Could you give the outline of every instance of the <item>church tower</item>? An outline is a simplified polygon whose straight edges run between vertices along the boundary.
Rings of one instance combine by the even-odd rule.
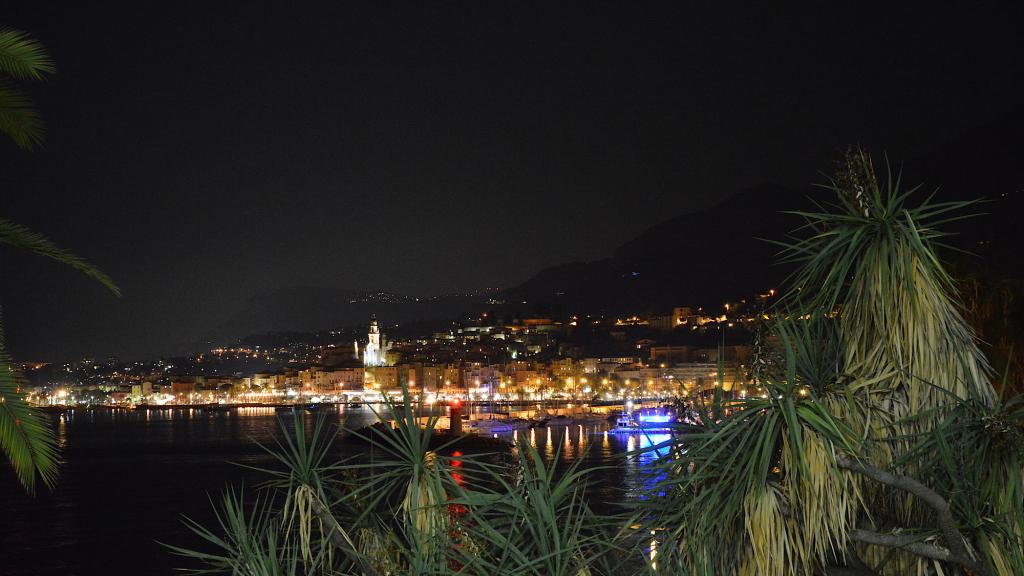
[[[368,341],[364,349],[363,358],[363,362],[365,366],[381,366],[385,364],[385,351],[378,323],[375,316],[371,316],[371,320],[368,333]]]

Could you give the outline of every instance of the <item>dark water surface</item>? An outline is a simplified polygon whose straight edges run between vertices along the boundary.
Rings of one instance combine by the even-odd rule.
[[[56,424],[65,462],[56,491],[33,498],[26,497],[7,467],[0,472],[0,575],[168,575],[187,562],[170,554],[158,541],[188,546],[199,544],[181,522],[182,514],[208,525],[213,521],[210,497],[216,498],[227,485],[252,487],[266,478],[261,474],[232,463],[274,467],[274,461],[256,443],[271,444],[282,434],[273,408],[242,408],[223,413],[182,410],[123,411],[72,411],[58,418]],[[560,467],[581,456],[587,466],[610,465],[599,474],[599,483],[587,488],[593,503],[619,502],[639,481],[640,461],[623,459],[621,455],[646,440],[604,433],[605,424],[583,426],[551,425],[548,429],[520,430],[549,460],[557,456]],[[316,417],[326,418],[346,432],[377,421],[373,411],[366,409],[326,409],[322,412],[303,416],[308,430]],[[342,440],[336,444],[340,456],[368,450],[367,446]]]

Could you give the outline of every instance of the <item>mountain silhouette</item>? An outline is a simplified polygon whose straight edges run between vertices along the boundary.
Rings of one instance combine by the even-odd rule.
[[[743,190],[711,208],[677,216],[652,227],[616,249],[611,257],[591,262],[574,262],[548,268],[504,293],[508,303],[523,314],[567,314],[664,313],[673,306],[720,306],[724,302],[744,298],[780,285],[792,269],[778,263],[779,246],[767,240],[782,241],[801,224],[800,218],[786,211],[813,209],[815,202],[832,202],[834,194],[819,187],[792,188],[775,184],[764,184]],[[1017,235],[1024,191],[1024,108],[1019,108],[989,123],[966,131],[921,157],[890,168],[907,186],[921,185],[911,202],[921,202],[934,192],[934,201],[984,199],[983,203],[969,209],[982,215],[943,226],[954,234],[947,243],[976,255],[970,258],[948,250],[942,254],[960,267],[983,267],[1003,278],[1021,278],[1022,270]],[[887,161],[880,151],[872,151],[881,177]]]
[[[816,203],[831,202],[834,194],[817,186],[791,187],[766,182],[741,191],[717,205],[663,221],[618,247],[608,258],[587,262],[572,262],[544,269],[522,283],[493,296],[505,302],[497,307],[482,295],[455,295],[432,298],[420,298],[384,292],[330,288],[294,287],[267,293],[252,299],[240,312],[208,334],[208,341],[223,342],[245,335],[290,330],[318,330],[359,325],[375,314],[388,324],[472,318],[485,309],[498,309],[502,314],[560,316],[571,314],[663,314],[675,306],[703,306],[717,310],[724,302],[739,300],[781,285],[793,268],[778,263],[779,246],[803,221],[790,211],[814,209]],[[974,255],[970,256],[947,250],[942,253],[958,271],[984,269],[986,275],[1001,278],[1021,278],[1023,271],[1016,235],[1024,197],[1024,108],[1019,108],[985,125],[970,129],[921,157],[902,163],[894,161],[890,168],[908,186],[921,185],[910,203],[923,201],[934,192],[934,201],[985,199],[971,210],[982,215],[943,226],[955,234],[947,242]],[[887,166],[883,151],[873,151],[880,176]]]

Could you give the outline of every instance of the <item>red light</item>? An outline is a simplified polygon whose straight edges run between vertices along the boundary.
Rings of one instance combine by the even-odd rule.
[[[461,403],[460,399],[456,398],[451,401],[451,407],[459,407]]]

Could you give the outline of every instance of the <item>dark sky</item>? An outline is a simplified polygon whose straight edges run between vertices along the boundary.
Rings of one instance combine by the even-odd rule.
[[[50,47],[59,73],[35,91],[50,133],[44,149],[28,153],[0,142],[0,213],[44,233],[100,265],[120,283],[126,296],[116,300],[88,281],[51,264],[0,251],[0,288],[10,347],[22,358],[59,359],[86,355],[174,353],[238,309],[254,294],[294,286],[373,288],[420,295],[518,284],[546,265],[601,257],[648,226],[701,207],[763,180],[799,185],[817,180],[837,149],[856,142],[909,159],[969,126],[987,121],[1021,102],[1022,9],[939,12],[934,3],[913,7],[822,4],[787,15],[769,6],[707,12],[695,2],[598,8],[584,3],[554,12],[548,3],[442,3],[335,2],[315,5],[228,2],[128,4],[37,1],[7,4],[0,23],[28,30]]]

